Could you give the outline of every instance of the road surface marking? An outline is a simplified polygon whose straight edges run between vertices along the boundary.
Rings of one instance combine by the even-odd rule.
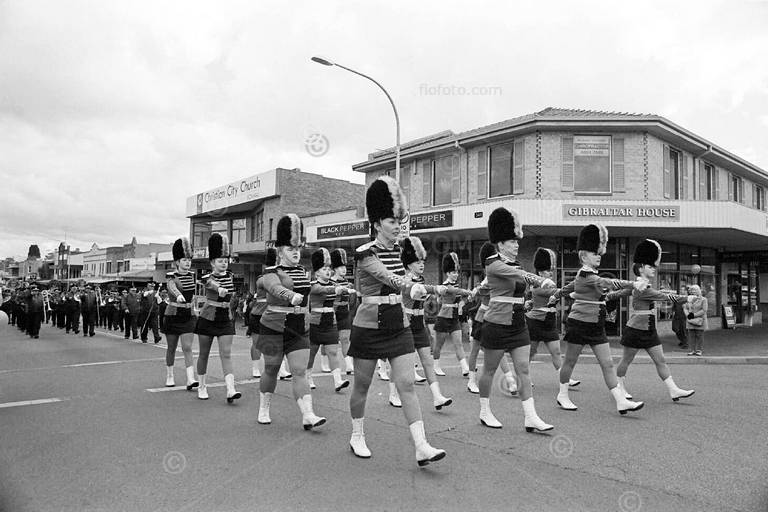
[[[0,408],[6,408],[40,404],[60,402],[70,399],[66,398],[46,398],[48,399],[43,399],[23,401],[3,403],[0,403]]]

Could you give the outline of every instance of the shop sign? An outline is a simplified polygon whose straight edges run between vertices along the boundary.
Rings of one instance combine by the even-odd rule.
[[[317,240],[327,239],[350,236],[360,236],[369,234],[369,223],[366,219],[365,220],[359,221],[322,226],[317,228]]]
[[[208,250],[207,246],[202,248],[197,248],[193,250],[193,259],[208,259]]]
[[[731,306],[722,305],[722,315],[725,321],[727,328],[735,328],[736,321],[735,320],[735,316],[733,310]]]
[[[415,230],[450,227],[453,226],[453,210],[447,210],[445,211],[428,212],[411,215],[410,224],[410,229]]]
[[[453,226],[453,210],[446,210],[444,211],[433,211],[414,214],[410,214],[407,223],[410,231],[449,227]],[[369,235],[370,231],[369,222],[365,220],[343,223],[324,226],[317,227],[317,240],[345,237],[363,236]]]
[[[644,206],[622,205],[600,204],[589,205],[577,204],[565,204],[563,207],[563,219],[568,220],[598,220],[602,219],[615,220],[648,221],[661,221],[680,222],[680,208],[678,205],[666,206]]]
[[[188,217],[205,213],[220,211],[236,205],[277,195],[277,170],[265,172],[197,194],[188,198],[186,212]]]

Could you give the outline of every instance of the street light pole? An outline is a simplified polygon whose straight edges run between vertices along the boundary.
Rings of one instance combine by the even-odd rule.
[[[390,103],[393,109],[395,118],[396,126],[395,164],[395,180],[400,184],[400,124],[398,112],[392,98],[385,88],[377,81],[371,77],[355,70],[321,57],[315,56],[310,60],[328,66],[334,66],[338,67],[365,78],[371,81],[379,87],[383,91]]]

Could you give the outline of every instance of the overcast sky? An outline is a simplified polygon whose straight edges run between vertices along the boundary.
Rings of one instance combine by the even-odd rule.
[[[403,141],[448,129],[462,131],[553,106],[659,114],[768,170],[768,1],[617,2],[613,1],[463,2],[259,2],[8,0],[0,2],[0,256],[26,256],[28,245],[39,244],[42,251],[53,249],[65,237],[74,248],[128,243],[134,235],[141,242],[168,242],[189,232],[184,200],[197,192],[277,167],[295,168],[362,183],[350,166],[366,159],[369,152],[394,145],[394,120],[386,98],[373,84],[348,72],[309,61],[317,53],[377,78],[391,92],[400,112]],[[322,158],[310,155],[303,144],[309,133],[323,133],[331,148]],[[445,93],[450,89],[488,88],[484,94]]]

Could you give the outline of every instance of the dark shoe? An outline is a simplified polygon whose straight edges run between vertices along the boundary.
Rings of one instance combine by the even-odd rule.
[[[142,339],[142,343],[145,343],[146,345],[147,341],[146,339]]]
[[[95,333],[90,333],[91,338],[92,337],[95,336]]]
[[[39,337],[40,336],[36,335],[35,334],[34,339],[39,339]]]
[[[138,336],[133,336],[132,339],[135,340],[139,338]]]

